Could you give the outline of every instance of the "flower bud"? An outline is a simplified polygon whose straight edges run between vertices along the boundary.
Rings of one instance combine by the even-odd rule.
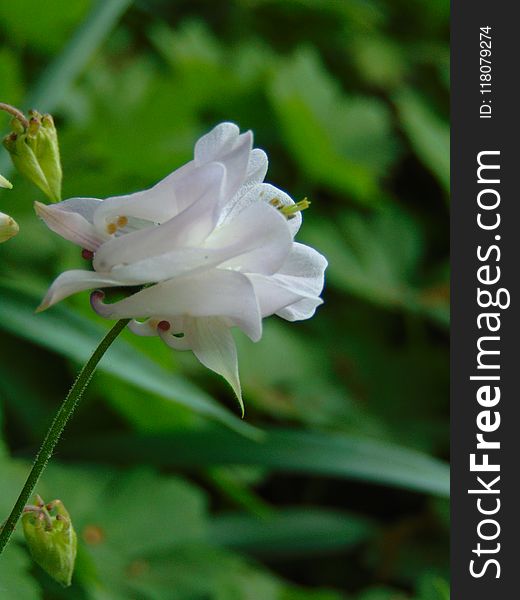
[[[10,216],[0,212],[0,243],[4,242],[15,236],[19,231],[19,227],[15,220]]]
[[[52,202],[61,200],[61,193],[62,173],[57,133],[51,115],[42,115],[36,111],[29,111],[29,120],[22,121],[16,117],[11,122],[12,132],[4,138],[4,145],[10,154],[13,162],[18,171],[40,188]]]
[[[13,187],[10,181],[9,181],[4,177],[0,174],[0,187],[10,189]]]
[[[31,554],[36,563],[41,567],[54,579],[65,587],[70,586],[77,552],[77,538],[68,513],[60,500],[55,500],[46,504],[37,496],[35,505],[26,505],[22,519],[23,530]]]

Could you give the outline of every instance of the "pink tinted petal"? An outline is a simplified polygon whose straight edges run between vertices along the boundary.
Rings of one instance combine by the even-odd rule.
[[[53,231],[65,239],[74,243],[81,247],[95,252],[103,242],[105,238],[97,232],[93,225],[88,222],[82,215],[68,210],[64,210],[60,207],[60,203],[52,205],[45,205],[35,201],[35,210],[39,217],[43,219],[47,226]]]
[[[65,272],[58,276],[49,289],[45,297],[37,310],[39,312],[45,310],[59,301],[75,293],[86,290],[98,287],[113,287],[125,285],[125,283],[111,278],[109,274],[97,273],[98,272],[79,270],[71,270]]]

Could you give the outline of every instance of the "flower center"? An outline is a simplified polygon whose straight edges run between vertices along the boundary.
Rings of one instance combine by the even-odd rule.
[[[118,229],[124,228],[128,223],[128,217],[124,216],[118,216],[116,220],[109,222],[106,226],[106,230],[109,235],[112,235],[116,233]]]

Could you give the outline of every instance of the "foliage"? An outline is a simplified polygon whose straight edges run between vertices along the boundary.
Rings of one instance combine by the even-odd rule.
[[[315,246],[330,259],[324,303],[313,320],[296,325],[271,318],[258,345],[237,335],[247,420],[240,421],[227,386],[185,353],[173,353],[155,340],[124,335],[108,353],[37,492],[64,500],[78,533],[78,560],[72,588],[62,589],[31,562],[19,531],[0,563],[0,598],[107,600],[132,598],[194,600],[446,600],[449,596],[446,504],[448,435],[448,268],[447,196],[449,180],[447,107],[448,89],[448,2],[412,3],[401,0],[227,0],[219,3],[157,0],[80,2],[26,0],[0,4],[1,101],[55,113],[64,168],[63,196],[107,196],[146,188],[189,158],[194,140],[218,121],[231,120],[255,132],[256,145],[268,151],[271,162],[268,178],[297,198],[311,198],[299,239]],[[0,425],[0,511],[7,516],[43,434],[78,368],[109,326],[90,312],[85,293],[39,316],[32,313],[47,285],[61,269],[82,266],[77,250],[48,233],[31,209],[40,192],[12,174],[6,152],[0,158],[0,171],[13,181],[14,190],[1,190],[0,208],[19,222],[20,234],[0,247]],[[7,131],[8,117],[0,114],[0,126]]]

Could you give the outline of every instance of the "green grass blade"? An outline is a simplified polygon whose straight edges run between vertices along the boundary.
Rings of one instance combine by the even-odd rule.
[[[449,497],[449,468],[443,462],[415,451],[394,445],[342,434],[275,429],[266,431],[261,443],[251,440],[222,429],[210,429],[205,431],[186,431],[154,436],[128,436],[124,434],[113,434],[80,440],[73,440],[66,446],[73,456],[104,461],[112,459],[124,463],[142,462],[159,466],[178,467],[202,467],[227,464],[242,465],[256,465],[275,471],[310,474],[366,481],[444,497]]]

